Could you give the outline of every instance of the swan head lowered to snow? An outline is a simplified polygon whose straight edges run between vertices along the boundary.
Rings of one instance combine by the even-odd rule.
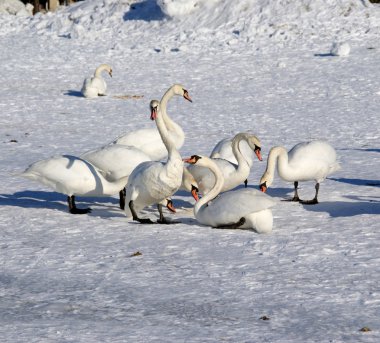
[[[95,72],[93,77],[85,79],[82,87],[81,92],[85,98],[93,98],[106,95],[107,84],[106,83],[102,76],[102,71],[107,71],[110,77],[112,77],[112,67],[107,64],[102,64],[96,68]]]

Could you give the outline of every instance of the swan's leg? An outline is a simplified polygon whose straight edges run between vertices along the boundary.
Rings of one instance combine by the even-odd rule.
[[[89,213],[91,212],[91,208],[83,209],[78,209],[76,206],[75,201],[75,197],[73,194],[72,196],[68,196],[67,199],[68,204],[69,208],[69,212],[72,214],[84,214]]]
[[[301,201],[298,194],[298,181],[295,181],[294,183],[294,187],[295,191],[293,199],[291,201],[297,202]]]
[[[315,188],[316,191],[315,196],[312,200],[300,201],[301,204],[305,204],[309,205],[314,204],[318,204],[318,198],[317,200],[319,189],[319,185],[320,187],[319,183],[316,183]]]
[[[124,187],[119,193],[119,204],[121,209],[124,210],[125,208],[125,202],[126,190]]]
[[[245,222],[246,221],[244,217],[242,217],[237,223],[222,225],[215,228],[219,229],[239,229]]]
[[[298,181],[295,181],[294,184],[294,195],[292,199],[283,200],[283,201],[300,202],[301,202],[301,200],[298,195]]]
[[[133,219],[143,224],[153,224],[153,221],[148,218],[147,219],[141,218],[138,217],[136,212],[134,208],[133,200],[132,199],[129,203],[129,207],[131,211]]]
[[[247,188],[248,181],[247,178],[244,182],[245,188]]]
[[[163,214],[162,208],[162,204],[157,204],[157,206],[159,213],[160,217],[157,221],[157,223],[164,224],[176,224],[180,222],[175,221],[171,221],[165,218]]]

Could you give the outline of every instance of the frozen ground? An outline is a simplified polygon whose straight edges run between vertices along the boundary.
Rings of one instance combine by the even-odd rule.
[[[330,2],[317,1],[320,12],[335,15],[333,23],[344,23],[345,31],[339,35],[352,48],[348,57],[338,57],[328,54],[338,31],[320,18],[319,24],[325,31],[316,30],[314,39],[308,29],[316,16],[305,16],[300,9],[293,22],[298,30],[288,29],[288,41],[250,30],[230,31],[246,14],[247,22],[260,22],[249,1],[236,1],[235,8],[220,0],[210,9],[189,13],[183,7],[168,19],[154,1],[85,1],[57,13],[31,19],[0,15],[0,57],[2,70],[0,88],[0,298],[0,341],[13,342],[378,342],[380,338],[380,175],[380,130],[379,7],[363,8],[360,1],[353,1],[357,6],[348,17]],[[170,216],[182,222],[173,226],[139,225],[127,220],[119,209],[117,198],[78,198],[79,206],[92,206],[90,215],[76,216],[68,214],[65,196],[35,183],[15,176],[32,162],[58,154],[79,154],[109,142],[127,130],[155,125],[149,119],[149,100],[160,97],[168,87],[177,82],[184,83],[193,99],[192,104],[174,98],[167,109],[186,132],[186,140],[181,152],[184,157],[194,153],[208,154],[219,139],[248,129],[262,140],[264,159],[272,146],[281,145],[290,148],[298,142],[318,138],[327,139],[337,150],[342,169],[321,184],[320,204],[312,206],[281,202],[274,208],[274,229],[271,235],[259,235],[253,232],[217,230],[198,225],[192,214],[193,199],[182,191],[173,197],[178,213]],[[83,80],[101,63],[110,63],[114,70],[112,79],[105,77],[109,87],[109,96],[91,100],[81,98],[79,93]],[[294,13],[308,1],[278,2],[254,1],[270,13]],[[281,200],[292,195],[292,185],[277,178],[268,193]],[[255,160],[249,180],[250,187],[257,187],[266,164]],[[313,196],[314,183],[301,183],[300,195]],[[81,21],[81,29],[66,19],[69,14]],[[157,213],[153,207],[144,213],[154,219]],[[272,27],[262,18],[261,28]],[[213,29],[205,29],[208,18]],[[366,326],[371,332],[359,331]]]

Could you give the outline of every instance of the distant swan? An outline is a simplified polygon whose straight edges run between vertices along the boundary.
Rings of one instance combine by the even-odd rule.
[[[235,157],[238,162],[238,165],[232,163],[226,160],[218,158],[213,159],[214,161],[222,171],[224,179],[224,183],[221,192],[230,190],[236,187],[247,179],[251,169],[241,152],[239,148],[239,143],[243,140],[247,142],[251,149],[261,161],[261,144],[259,139],[254,135],[246,133],[239,133],[234,138],[232,145],[232,149]],[[202,167],[198,164],[188,166],[188,169],[196,181],[200,192],[203,193],[208,193],[215,184],[215,177],[209,168]]]
[[[272,231],[273,223],[273,216],[270,208],[276,203],[272,198],[261,192],[255,189],[249,188],[236,190],[219,194],[223,186],[223,175],[214,160],[204,156],[193,155],[190,159],[184,159],[185,162],[209,168],[215,176],[216,182],[212,189],[199,200],[195,205],[194,210],[194,214],[197,220],[202,224],[218,228],[233,229],[252,229],[259,233],[268,233]]]
[[[305,142],[295,145],[288,153],[284,147],[273,147],[269,153],[266,170],[260,181],[260,188],[264,193],[272,183],[275,171],[276,161],[278,165],[278,173],[281,178],[286,181],[294,182],[295,193],[292,201],[297,201],[303,204],[318,204],[318,198],[319,184],[329,175],[341,168],[336,160],[336,153],[334,148],[327,142],[319,140]],[[298,181],[309,181],[314,179],[316,183],[315,187],[316,191],[315,196],[312,200],[301,201],[298,195]]]
[[[117,194],[127,183],[128,177],[123,177],[113,182],[108,181],[96,167],[81,158],[69,155],[62,155],[35,162],[28,167],[20,176],[28,178],[39,182],[51,188],[60,193],[66,194],[70,213],[75,214],[82,214],[90,212],[92,209],[77,209],[75,202],[75,196],[97,197],[104,196],[111,196]]]
[[[114,141],[115,144],[120,144],[133,146],[139,149],[149,156],[153,162],[164,158],[169,154],[162,140],[157,128],[146,128],[133,131],[121,136]],[[175,95],[181,96],[188,101],[192,102],[187,90],[181,84],[175,84],[167,90],[160,101],[160,106],[163,119],[169,134],[177,149],[181,148],[184,142],[185,136],[183,129],[169,117],[166,110],[168,101]]]
[[[106,95],[106,91],[107,87],[106,83],[101,74],[103,71],[107,71],[110,76],[112,77],[112,69],[110,65],[106,64],[101,64],[95,71],[95,73],[93,77],[85,79],[82,87],[81,92],[85,98],[94,98],[100,96]]]
[[[160,108],[160,102],[156,100],[152,100],[150,104],[151,112],[151,119],[156,121],[156,125],[165,146],[168,152],[168,158],[166,162],[151,161],[142,163],[137,166],[130,175],[126,189],[126,204],[129,204],[125,208],[126,215],[141,223],[153,223],[150,219],[140,218],[138,216],[139,211],[149,205],[158,204],[158,209],[160,217],[159,223],[167,224],[171,223],[165,219],[162,212],[162,205],[160,202],[169,197],[177,191],[181,184],[184,165],[181,156],[175,146],[173,141],[166,128]]]

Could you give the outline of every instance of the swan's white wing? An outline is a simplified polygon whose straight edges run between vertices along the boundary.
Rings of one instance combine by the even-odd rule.
[[[242,217],[248,214],[261,211],[272,207],[276,204],[275,200],[266,194],[254,189],[248,188],[250,189],[241,189],[220,194],[217,198],[210,202],[201,215],[205,220],[207,215],[209,225],[219,226],[237,222]]]
[[[150,161],[150,157],[135,147],[120,145],[109,145],[100,149],[96,149],[85,153],[81,157],[93,164],[103,172],[105,177],[110,181],[114,181],[119,179],[122,177],[130,175],[136,166],[145,161]]]

